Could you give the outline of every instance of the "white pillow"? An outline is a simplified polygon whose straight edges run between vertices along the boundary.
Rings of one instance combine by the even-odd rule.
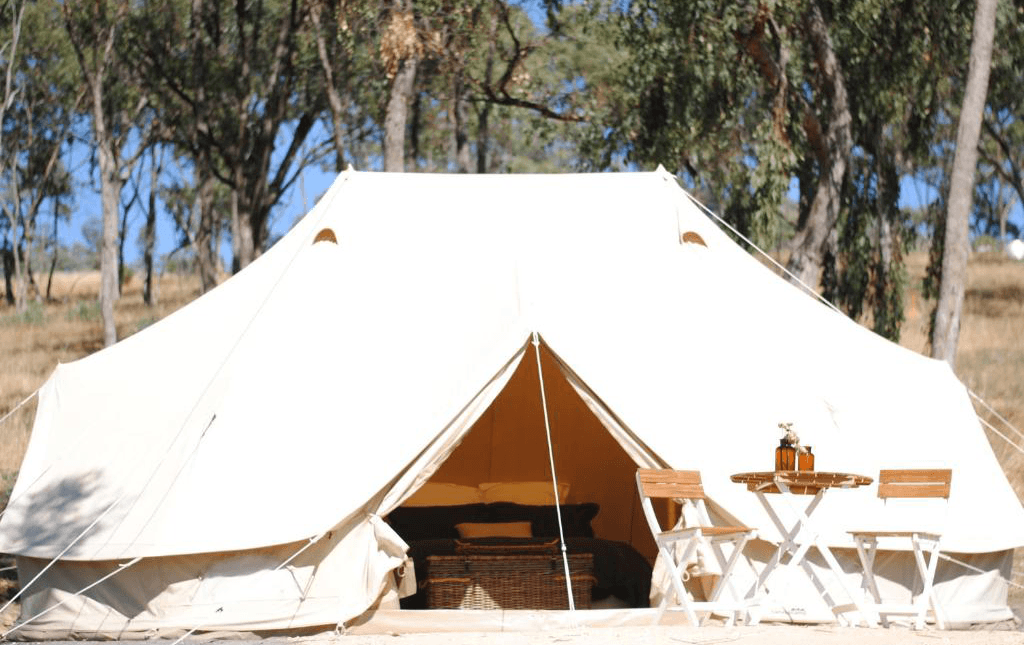
[[[402,505],[412,507],[437,506],[449,506],[479,503],[482,501],[481,491],[477,487],[446,483],[427,482],[408,499]]]
[[[537,481],[539,482],[500,482],[482,483],[479,488],[482,494],[482,499],[485,503],[502,502],[512,502],[527,505],[555,505],[554,489],[551,482]],[[558,503],[565,503],[569,490],[569,483],[559,482],[558,487]]]

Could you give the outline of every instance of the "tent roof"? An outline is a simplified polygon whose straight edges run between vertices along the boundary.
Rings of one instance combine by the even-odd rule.
[[[536,332],[633,433],[670,465],[703,470],[707,489],[719,506],[754,526],[764,522],[753,495],[727,479],[730,473],[769,468],[781,420],[794,423],[805,443],[814,445],[819,469],[874,475],[880,467],[943,463],[954,466],[951,542],[961,551],[991,551],[1024,544],[1024,515],[978,424],[964,389],[947,366],[882,339],[776,277],[722,233],[665,172],[579,175],[431,175],[346,172],[296,227],[248,268],[191,304],[119,344],[57,369],[43,389],[31,443],[0,530],[0,551],[50,557],[89,560],[236,550],[302,540],[327,530],[365,507],[448,426]],[[852,492],[828,496],[818,513],[842,543],[848,522],[877,512],[873,496]],[[329,227],[338,243],[312,241]],[[687,232],[697,233],[705,244],[680,241]]]

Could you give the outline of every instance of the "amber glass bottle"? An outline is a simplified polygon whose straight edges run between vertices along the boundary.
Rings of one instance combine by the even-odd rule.
[[[775,453],[775,471],[797,470],[796,457],[796,448],[784,438],[780,440],[780,444]]]
[[[805,471],[814,471],[814,456],[812,452],[811,446],[803,446],[797,456],[798,466],[798,470]]]

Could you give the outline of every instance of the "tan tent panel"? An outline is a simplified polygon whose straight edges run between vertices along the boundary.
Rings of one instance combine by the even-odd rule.
[[[943,464],[955,469],[945,547],[982,573],[942,562],[937,587],[953,623],[1008,619],[1006,594],[1013,549],[1024,543],[1024,515],[979,426],[964,388],[947,367],[883,340],[781,280],[732,242],[666,173],[496,176],[401,175],[346,172],[295,228],[244,271],[172,315],[106,350],[58,368],[42,389],[32,438],[0,530],[0,551],[16,554],[24,592],[21,637],[132,638],[199,631],[269,632],[325,629],[445,629],[451,612],[400,610],[398,601],[416,589],[411,545],[394,529],[395,510],[428,482],[466,486],[552,481],[539,377],[543,375],[556,475],[568,489],[567,504],[596,503],[595,538],[625,545],[649,566],[653,545],[640,518],[632,474],[637,465],[701,469],[714,517],[762,529],[741,579],[750,580],[779,538],[752,494],[728,479],[731,473],[771,468],[779,421],[792,422],[817,455],[819,469],[876,475],[879,468]],[[815,516],[857,588],[859,580],[848,529],[885,514],[872,488],[827,495]],[[829,620],[833,617],[806,579],[771,586],[782,619]],[[886,552],[877,567],[891,592],[911,594],[914,584],[907,552]],[[482,612],[466,624],[533,629],[561,613]],[[650,610],[609,608],[575,612],[593,625],[650,621]],[[652,597],[665,587],[655,575]]]

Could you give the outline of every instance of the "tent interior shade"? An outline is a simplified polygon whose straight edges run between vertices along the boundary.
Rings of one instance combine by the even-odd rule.
[[[542,345],[541,357],[558,483],[569,485],[567,503],[595,502],[601,509],[591,524],[597,537],[629,543],[653,562],[656,549],[640,510],[634,482],[637,465],[590,410],[561,372],[557,362],[546,347]],[[475,486],[487,482],[551,481],[536,360],[528,355],[520,364],[507,385],[465,436],[460,444],[432,476],[431,481]]]

